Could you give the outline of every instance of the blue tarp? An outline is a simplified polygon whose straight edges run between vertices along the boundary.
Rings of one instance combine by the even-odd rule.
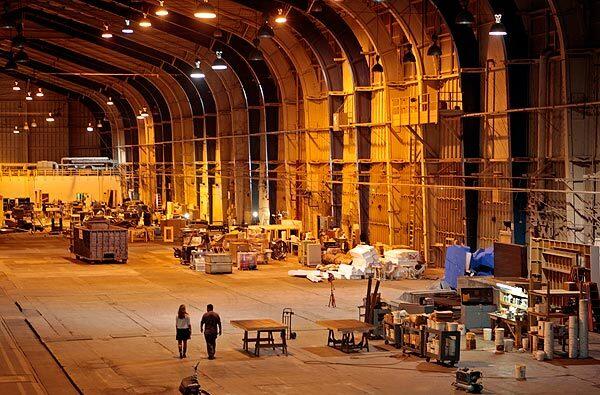
[[[494,267],[494,252],[492,247],[489,248],[477,250],[472,256],[470,263],[470,271],[477,276],[489,276],[493,275]]]
[[[445,274],[444,281],[450,285],[454,290],[457,286],[457,280],[459,276],[463,276],[465,274],[466,266],[466,255],[471,251],[469,247],[457,245],[447,246],[445,261]]]

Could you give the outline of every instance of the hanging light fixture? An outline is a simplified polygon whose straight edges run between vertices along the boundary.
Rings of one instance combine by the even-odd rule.
[[[87,128],[85,129],[89,132],[93,132],[94,130],[94,129],[91,122],[89,122]]]
[[[257,37],[253,41],[253,45],[254,45],[253,49],[250,51],[248,59],[255,62],[262,61],[264,60],[264,58],[261,50],[259,49],[260,41]]]
[[[20,91],[21,89],[19,85],[19,82],[15,80],[14,82],[14,86],[12,88],[13,91]]]
[[[469,0],[465,0],[463,1],[462,2],[462,8],[457,15],[455,19],[455,24],[460,25],[465,25],[469,26],[474,24],[475,20],[473,15],[468,9]]]
[[[441,48],[438,44],[438,36],[435,32],[430,39],[432,39],[432,43],[428,49],[427,51],[427,55],[430,56],[441,56],[442,52]]]
[[[321,0],[317,0],[313,1],[310,11],[315,13],[319,13],[323,11],[323,5]]]
[[[24,124],[23,129],[24,131],[28,131],[29,130],[29,126],[27,121],[25,121]]]
[[[46,116],[46,121],[49,122],[53,122],[55,121],[54,117],[53,117],[51,112],[47,113],[49,114],[47,118]]]
[[[262,24],[257,33],[257,36],[261,39],[272,39],[274,36],[274,32],[268,21],[268,19],[265,19],[264,23]]]
[[[148,28],[152,26],[152,24],[148,17],[146,13],[145,14],[144,12],[143,17],[139,22],[139,26],[144,28]]]
[[[283,24],[287,22],[287,18],[285,14],[283,13],[283,9],[279,8],[281,9],[278,9],[277,14],[275,18],[275,22],[279,24]]]
[[[14,128],[13,133],[15,134],[19,134],[20,132],[18,128],[18,126],[14,126]]]
[[[218,50],[217,52],[216,50],[216,58],[212,65],[212,69],[218,71],[222,70],[226,70],[228,67],[226,63],[222,58],[222,51]]]
[[[131,22],[129,19],[125,19],[125,26],[121,29],[122,33],[127,34],[131,34],[135,32],[131,26]]]
[[[403,63],[416,63],[416,59],[412,51],[412,44],[409,44],[407,51],[404,54],[402,59]]]
[[[104,38],[108,39],[113,37],[113,35],[109,30],[109,26],[106,24],[104,24],[104,30],[101,36],[103,38]]]
[[[107,105],[112,106],[114,105],[114,103],[112,99],[112,97],[109,97],[106,103]]]
[[[218,39],[222,38],[223,36],[223,32],[222,30],[217,28],[213,33],[213,38]]]
[[[143,107],[143,109],[141,113],[141,115],[144,119],[145,118],[149,117],[149,113],[147,111],[146,107]]]
[[[160,16],[166,16],[170,13],[168,11],[164,6],[164,1],[159,1],[159,5],[156,9],[155,11],[155,15]]]
[[[380,56],[378,55],[376,55],[376,63],[372,66],[371,71],[374,73],[383,73],[384,70],[383,67],[380,62]]]
[[[103,125],[101,120],[98,120],[97,125],[96,124],[97,128],[102,128],[103,126]]]
[[[504,36],[508,34],[504,25],[501,21],[502,17],[502,14],[494,14],[495,22],[491,27],[489,33],[490,36]]]
[[[195,17],[201,19],[213,19],[217,17],[216,12],[214,8],[211,4],[209,4],[208,0],[202,0],[201,3],[196,10],[194,14]]]
[[[139,110],[139,114],[135,117],[139,120],[144,120],[145,118],[142,114],[142,110]]]
[[[12,44],[13,48],[22,48],[25,44],[25,38],[22,33],[23,32],[19,32],[12,40]]]
[[[5,70],[8,71],[13,71],[17,70],[18,64],[15,62],[14,55],[12,52],[9,55],[8,60],[4,67]]]
[[[195,63],[195,67],[190,74],[190,77],[194,79],[200,79],[205,78],[205,75],[200,67],[201,62],[199,61],[201,60],[196,60]]]
[[[40,88],[42,87],[38,88],[38,92],[36,94],[37,97],[43,97],[44,95],[42,88]]]
[[[33,119],[31,125],[32,128],[36,128],[37,126],[37,121],[36,123],[35,119]]]
[[[14,61],[19,64],[24,64],[29,62],[29,57],[26,52],[22,49],[20,49],[14,56]]]
[[[33,101],[33,96],[32,98],[31,92],[27,92],[27,94],[25,98],[26,101]]]

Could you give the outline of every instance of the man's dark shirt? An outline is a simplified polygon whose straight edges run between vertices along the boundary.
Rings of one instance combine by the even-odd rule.
[[[215,311],[209,311],[211,312],[206,312],[203,316],[201,320],[201,325],[204,324],[204,334],[218,334],[218,328],[221,324],[220,317]]]

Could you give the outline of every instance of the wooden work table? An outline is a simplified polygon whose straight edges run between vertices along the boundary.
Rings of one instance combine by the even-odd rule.
[[[231,325],[244,331],[243,344],[243,349],[249,353],[249,343],[254,342],[255,346],[254,355],[259,356],[260,352],[260,348],[272,348],[274,351],[277,347],[281,348],[285,355],[287,355],[287,351],[286,334],[287,326],[280,322],[270,319],[251,319],[247,320],[230,320]],[[281,343],[275,343],[273,334],[279,332],[281,336]],[[256,337],[251,339],[248,335],[248,332],[256,332]],[[266,334],[266,337],[262,337],[261,334]]]
[[[373,325],[354,319],[342,319],[340,320],[325,320],[315,322],[319,325],[328,329],[328,346],[338,349],[346,353],[357,351],[366,348],[369,352],[368,341],[368,333],[375,328]],[[355,341],[354,333],[361,333],[361,340],[357,344]],[[342,334],[341,339],[337,339],[334,334],[337,332]]]

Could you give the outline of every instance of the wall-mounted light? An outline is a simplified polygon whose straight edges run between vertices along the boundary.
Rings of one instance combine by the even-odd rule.
[[[131,34],[135,32],[131,26],[131,21],[127,19],[125,19],[125,26],[121,29],[122,33],[127,34]]]
[[[211,4],[209,4],[208,0],[202,0],[201,4],[198,7],[194,13],[194,17],[201,19],[212,19],[216,18],[216,12],[214,8]]]
[[[157,7],[155,11],[155,15],[160,16],[166,16],[170,13],[169,12],[164,6],[164,1],[159,1],[159,6]]]
[[[212,69],[218,71],[222,70],[226,70],[228,67],[226,63],[222,58],[222,51],[216,51],[216,58],[212,65]]]

